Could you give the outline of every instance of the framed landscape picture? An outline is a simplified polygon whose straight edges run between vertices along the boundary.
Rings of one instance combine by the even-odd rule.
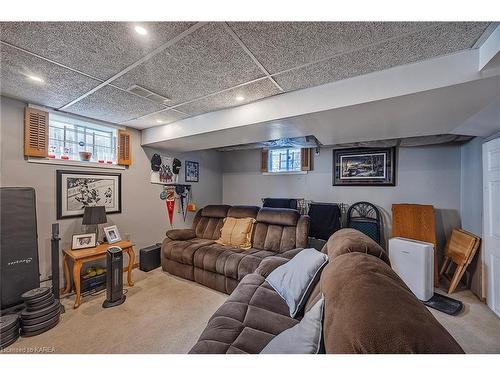
[[[107,214],[117,213],[121,213],[121,174],[117,173],[109,173],[97,172],[57,170],[56,175],[57,199],[57,219],[83,216],[85,206],[104,206]]]
[[[198,162],[190,161],[186,161],[185,164],[185,182],[199,182],[199,164]]]
[[[396,150],[394,146],[389,148],[372,148],[341,149],[333,150],[333,186],[395,186],[396,178]]]

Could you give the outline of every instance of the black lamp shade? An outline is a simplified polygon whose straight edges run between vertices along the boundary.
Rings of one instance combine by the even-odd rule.
[[[107,222],[105,207],[103,206],[86,206],[84,210],[84,213],[82,223],[84,225],[92,225],[103,224]]]

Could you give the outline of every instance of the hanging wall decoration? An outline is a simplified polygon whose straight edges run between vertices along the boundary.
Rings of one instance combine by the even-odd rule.
[[[185,181],[188,182],[199,182],[199,164],[198,162],[190,161],[186,161],[185,164]]]
[[[186,185],[179,185],[174,188],[179,199],[179,209],[181,210],[184,222],[185,222],[188,210],[187,208],[189,200],[189,198],[191,187]]]
[[[167,195],[166,198],[166,204],[169,220],[171,226],[173,226],[173,217],[175,205],[175,188],[173,187],[167,187],[166,190]]]
[[[62,170],[56,170],[57,218],[58,220],[66,218],[83,216],[85,206],[93,206],[100,205],[105,207],[107,214],[117,213],[121,213],[121,174],[112,173]]]
[[[333,175],[333,185],[344,186],[395,186],[396,182],[396,148],[392,147],[388,148],[367,148],[345,149],[333,149],[333,164],[334,168]]]

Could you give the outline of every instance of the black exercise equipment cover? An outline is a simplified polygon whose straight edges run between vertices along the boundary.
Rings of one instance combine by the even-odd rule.
[[[1,187],[0,192],[0,211],[1,215],[0,236],[0,294],[1,310],[24,303],[21,296],[24,292],[39,287],[39,262],[37,238],[36,205],[35,189],[28,187]]]
[[[327,241],[332,234],[340,229],[341,225],[341,210],[338,204],[330,203],[310,203],[308,214],[310,217],[310,225],[309,236],[317,239],[321,239]]]

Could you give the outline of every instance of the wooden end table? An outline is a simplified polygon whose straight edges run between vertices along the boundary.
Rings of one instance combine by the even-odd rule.
[[[76,295],[76,300],[74,305],[74,309],[78,308],[81,303],[80,274],[83,263],[106,257],[107,249],[113,246],[118,246],[129,255],[128,267],[124,267],[123,272],[127,272],[127,281],[129,286],[133,286],[134,284],[132,280],[132,271],[135,260],[135,253],[133,248],[134,244],[129,241],[120,241],[112,244],[104,243],[95,247],[77,250],[67,249],[63,250],[64,260],[64,275],[66,282],[65,288],[60,289],[62,294],[71,292],[71,282],[68,263],[70,259],[73,261],[73,267],[72,272]]]

